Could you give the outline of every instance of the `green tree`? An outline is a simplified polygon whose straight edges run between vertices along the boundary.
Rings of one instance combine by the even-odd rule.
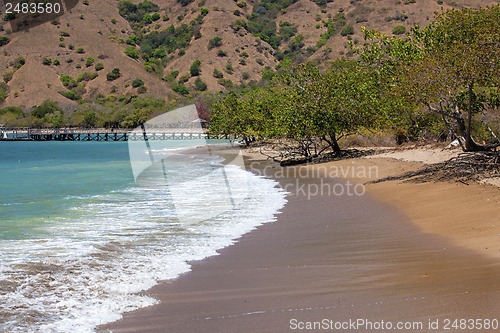
[[[478,144],[473,138],[473,121],[476,116],[487,111],[488,107],[498,108],[498,99],[492,98],[491,93],[497,94],[500,81],[499,70],[500,46],[500,4],[489,7],[477,9],[450,10],[439,15],[427,28],[417,32],[418,39],[426,55],[407,71],[406,83],[409,88],[409,97],[418,102],[426,105],[429,110],[442,115],[445,122],[450,126],[452,122],[456,123],[455,130],[457,134],[464,137],[463,148],[468,151],[490,150],[500,145],[499,141],[487,145]],[[498,137],[488,126],[493,138]]]

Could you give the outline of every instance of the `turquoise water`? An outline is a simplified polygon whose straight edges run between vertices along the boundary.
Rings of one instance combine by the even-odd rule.
[[[0,332],[18,333],[93,332],[98,325],[119,319],[124,312],[155,304],[156,300],[139,292],[149,289],[161,280],[174,278],[190,269],[188,261],[201,259],[217,254],[217,250],[233,243],[235,239],[259,225],[273,220],[286,201],[284,192],[277,188],[274,181],[255,176],[236,164],[223,165],[221,158],[205,148],[179,152],[179,143],[153,143],[148,151],[144,143],[108,142],[0,142]],[[149,155],[153,151],[155,156],[154,164],[150,163]],[[134,172],[139,176],[135,182]]]
[[[35,142],[2,142],[0,148],[0,239],[23,239],[35,237],[41,232],[40,227],[50,223],[54,217],[70,216],[74,212],[69,209],[82,201],[82,198],[89,197],[128,187],[133,183],[127,144],[123,142]]]

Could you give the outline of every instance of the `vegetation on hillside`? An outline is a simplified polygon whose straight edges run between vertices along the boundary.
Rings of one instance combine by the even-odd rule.
[[[248,143],[250,138],[274,138],[286,141],[284,158],[310,160],[328,153],[338,153],[341,149],[338,139],[362,129],[376,130],[383,129],[399,133],[407,139],[414,139],[426,133],[459,139],[465,151],[490,150],[500,145],[497,135],[500,129],[500,100],[498,76],[500,35],[499,31],[500,6],[496,5],[489,8],[454,10],[439,15],[433,23],[426,28],[421,29],[417,27],[404,39],[386,36],[378,32],[365,30],[365,44],[355,49],[358,54],[358,60],[337,60],[324,70],[310,64],[283,67],[267,86],[240,93],[232,92],[221,97],[212,107],[210,130],[213,134],[240,136]],[[478,145],[473,136],[486,142]]]

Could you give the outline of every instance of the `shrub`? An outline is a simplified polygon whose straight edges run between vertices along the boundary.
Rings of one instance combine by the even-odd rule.
[[[144,86],[144,81],[142,79],[138,78],[137,78],[132,81],[132,87],[137,88],[143,86]]]
[[[59,92],[61,95],[71,100],[76,101],[81,99],[81,96],[80,96],[75,92],[73,90],[69,90],[67,91],[63,91]]]
[[[353,26],[349,25],[350,26],[346,26],[342,29],[341,34],[343,36],[353,35],[354,34],[354,30]]]
[[[55,59],[53,63],[55,66],[59,66],[60,65],[60,61],[57,59]]]
[[[209,40],[208,47],[209,50],[213,49],[213,48],[222,46],[222,37],[216,36]]]
[[[403,25],[398,25],[394,27],[393,26],[392,33],[395,35],[400,35],[406,33],[406,27]]]
[[[217,56],[222,57],[226,57],[227,55],[227,51],[220,49],[217,52]]]
[[[190,67],[190,72],[191,76],[199,76],[201,72],[201,61],[198,59],[194,61]]]
[[[191,77],[190,74],[185,74],[181,76],[178,81],[179,84],[183,84],[188,81],[189,81],[190,77]]]
[[[111,72],[108,73],[106,77],[108,81],[113,81],[121,77],[121,74],[119,69],[118,68],[114,68]]]
[[[42,64],[48,66],[50,66],[52,63],[52,59],[50,57],[46,57],[42,60]]]
[[[79,54],[84,54],[85,53],[84,49],[80,47],[81,48],[79,48],[75,51]]]
[[[3,81],[6,83],[10,82],[12,80],[14,73],[14,71],[10,71],[6,72],[3,76]]]
[[[230,88],[233,87],[233,82],[231,80],[222,78],[217,80],[218,84],[219,84],[226,88]]]
[[[203,91],[207,90],[207,86],[205,82],[204,83],[200,77],[197,77],[194,83],[195,85],[195,89],[198,91]]]
[[[143,85],[139,86],[137,90],[138,94],[143,94],[147,92],[147,88]]]
[[[100,62],[95,64],[95,69],[96,71],[100,71],[100,70],[104,69],[104,64]]]
[[[95,61],[93,57],[88,57],[86,60],[86,67],[91,67],[94,63]]]
[[[139,57],[139,53],[137,49],[133,46],[128,46],[125,51],[125,54],[129,57],[133,59],[138,59]]]
[[[172,86],[172,90],[177,93],[184,96],[189,94],[189,90],[182,84],[176,84]]]
[[[8,38],[5,36],[0,36],[0,46],[2,46],[6,45],[10,42],[9,38]]]
[[[8,94],[9,88],[9,86],[5,83],[0,83],[0,103],[4,101]]]
[[[213,76],[214,78],[218,78],[219,79],[224,77],[223,73],[219,70],[218,69],[214,69],[213,72]]]
[[[167,75],[166,80],[171,82],[175,80],[178,76],[179,75],[179,71],[177,70],[173,70]]]
[[[244,80],[248,80],[250,78],[250,74],[247,72],[243,72],[242,75],[242,79]]]

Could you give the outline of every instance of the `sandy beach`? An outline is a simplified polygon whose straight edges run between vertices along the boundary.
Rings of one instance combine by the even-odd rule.
[[[289,193],[288,202],[276,222],[263,225],[243,237],[235,244],[220,251],[220,255],[192,263],[192,271],[172,281],[166,281],[146,292],[161,301],[158,305],[125,314],[122,320],[99,328],[98,332],[275,332],[324,330],[362,332],[398,331],[425,332],[459,331],[460,320],[476,319],[494,324],[500,320],[500,210],[500,189],[492,186],[451,183],[406,183],[394,181],[364,186],[367,181],[419,168],[424,161],[402,161],[390,156],[347,160],[310,166],[301,166],[284,169],[266,162],[249,160],[248,164],[253,171],[276,179]],[[492,328],[480,331],[498,331]]]

